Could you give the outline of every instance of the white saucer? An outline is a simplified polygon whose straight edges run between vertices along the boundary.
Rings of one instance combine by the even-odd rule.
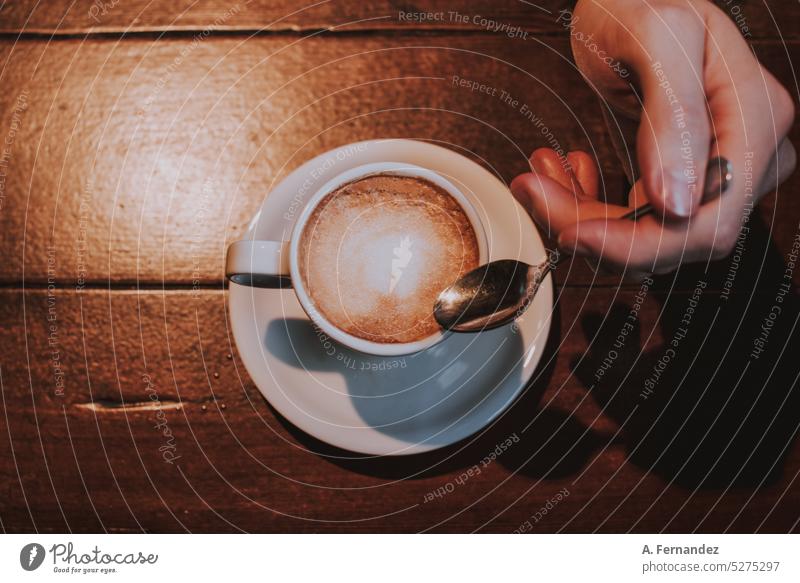
[[[251,378],[276,410],[298,427],[321,440],[344,449],[374,455],[410,455],[450,445],[483,428],[507,408],[531,378],[546,343],[553,304],[553,281],[547,280],[516,327],[509,326],[476,334],[452,334],[427,351],[404,357],[374,357],[355,352],[325,338],[309,321],[292,290],[268,290],[230,284],[229,303],[231,325],[239,353]],[[251,223],[245,238],[276,240],[287,238],[297,215],[316,188],[336,174],[356,166],[381,161],[412,163],[439,172],[459,187],[475,206],[486,227],[491,260],[512,257],[532,264],[545,258],[545,248],[529,217],[498,178],[460,154],[432,144],[408,140],[378,140],[346,145],[321,155],[302,165],[272,190]]]

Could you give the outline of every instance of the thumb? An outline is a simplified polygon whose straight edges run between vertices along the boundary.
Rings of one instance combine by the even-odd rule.
[[[644,94],[644,108],[637,136],[637,153],[646,195],[655,208],[663,214],[683,218],[691,216],[700,204],[710,141],[709,117],[704,87],[704,71],[705,23],[691,8],[674,9],[669,11],[655,11],[644,28],[645,33],[640,38],[643,48],[635,65]]]

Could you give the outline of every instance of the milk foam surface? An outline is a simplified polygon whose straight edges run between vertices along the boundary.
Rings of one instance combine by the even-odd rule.
[[[439,293],[462,275],[478,266],[479,250],[474,229],[459,203],[443,189],[424,179],[404,176],[374,175],[346,184],[325,197],[311,215],[301,236],[299,258],[300,273],[315,308],[335,326],[359,338],[382,343],[399,343],[420,340],[436,332],[439,328],[432,315],[433,305]]]

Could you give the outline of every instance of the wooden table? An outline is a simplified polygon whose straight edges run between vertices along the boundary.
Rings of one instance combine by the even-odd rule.
[[[623,532],[627,531],[784,532],[798,529],[800,453],[795,437],[800,423],[797,270],[783,277],[800,229],[799,173],[758,207],[749,234],[731,257],[707,268],[695,266],[656,280],[646,291],[577,265],[560,276],[554,326],[542,365],[522,397],[497,422],[473,439],[433,453],[406,459],[363,459],[305,436],[273,411],[246,374],[230,335],[223,270],[224,248],[239,237],[273,183],[305,160],[337,145],[370,138],[404,137],[443,143],[478,160],[507,181],[526,169],[526,154],[549,142],[517,106],[453,85],[453,75],[499,87],[537,113],[563,147],[590,149],[602,163],[609,197],[621,192],[623,181],[596,101],[571,64],[567,33],[555,18],[570,2],[477,1],[416,1],[414,10],[443,11],[443,19],[420,23],[400,18],[406,3],[326,1],[303,10],[289,0],[51,1],[22,0],[0,6],[1,277],[0,323],[0,524],[4,531],[267,531]],[[741,1],[757,55],[798,96],[792,64],[800,59],[800,9],[796,3]],[[491,31],[477,15],[522,28],[525,39]],[[487,465],[479,462],[514,433],[519,441]],[[778,318],[770,319],[783,282],[792,280]],[[766,324],[769,331],[758,359],[752,351]],[[682,348],[669,360],[667,349],[677,338]],[[634,322],[622,343],[618,337],[626,321]],[[680,323],[695,305],[685,336]],[[166,450],[180,457],[166,464]]]

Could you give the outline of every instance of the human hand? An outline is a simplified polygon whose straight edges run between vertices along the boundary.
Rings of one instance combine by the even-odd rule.
[[[705,261],[726,257],[736,244],[743,222],[758,199],[774,189],[794,171],[796,151],[786,137],[794,119],[794,105],[786,89],[760,65],[734,23],[719,8],[704,0],[580,0],[570,19],[572,46],[577,66],[611,112],[628,144],[635,137],[639,176],[628,196],[628,208],[599,201],[599,176],[594,160],[584,152],[571,152],[564,159],[550,149],[538,149],[530,158],[532,172],[517,177],[511,184],[512,192],[548,234],[557,238],[559,247],[566,252],[599,260],[602,265],[631,274],[671,272],[684,262]],[[734,172],[732,183],[723,197],[700,206],[707,161],[716,155],[730,159]],[[617,219],[634,207],[649,201],[658,213],[634,222]]]

